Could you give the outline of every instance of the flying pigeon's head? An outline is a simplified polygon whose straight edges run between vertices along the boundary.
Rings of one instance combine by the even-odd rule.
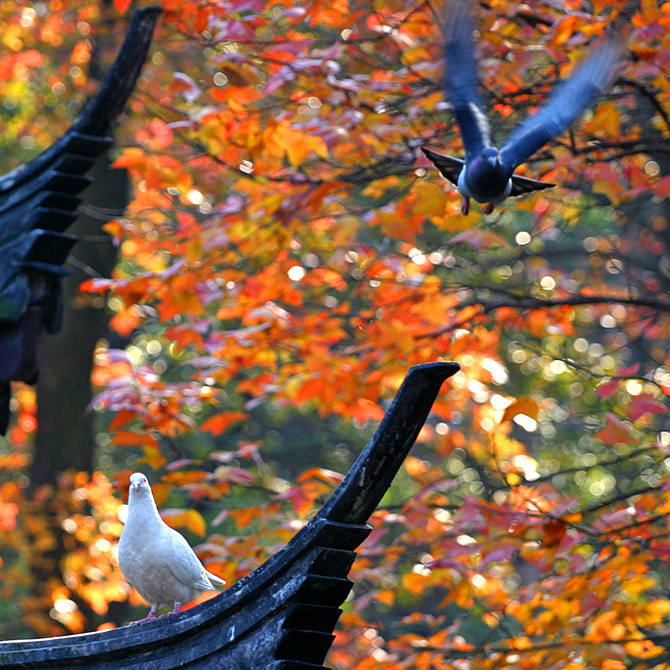
[[[489,146],[482,149],[480,153],[468,163],[467,169],[466,186],[470,196],[480,202],[499,201],[502,194],[506,191],[510,177],[509,170],[503,163],[497,148]]]
[[[130,479],[129,496],[140,494],[147,494],[151,495],[151,489],[145,475],[139,472],[131,475]]]
[[[472,165],[482,171],[500,172],[500,170],[504,170],[500,156],[499,151],[496,147],[489,146],[482,149],[481,154],[472,161]]]

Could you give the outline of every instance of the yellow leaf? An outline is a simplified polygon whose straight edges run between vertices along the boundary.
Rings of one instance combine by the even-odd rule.
[[[148,463],[153,470],[158,470],[167,462],[165,457],[163,455],[158,444],[145,444],[143,447],[144,456],[137,463]]]
[[[413,206],[412,211],[414,214],[425,215],[443,215],[445,210],[447,196],[437,183],[431,181],[425,180],[419,180],[413,185],[412,190],[418,196],[416,202]]]
[[[585,128],[589,133],[593,133],[599,130],[604,130],[608,135],[615,136],[619,136],[621,115],[619,109],[614,101],[605,101],[598,106],[592,119],[585,124]]]
[[[593,182],[592,191],[595,193],[600,193],[607,196],[613,205],[618,205],[620,201],[620,195],[623,190],[623,186],[619,183],[612,180],[600,179]]]
[[[402,62],[406,65],[414,65],[426,61],[430,61],[430,56],[424,46],[419,44],[405,50],[402,54]]]
[[[539,408],[538,403],[530,397],[520,397],[505,409],[501,422],[504,422],[512,419],[519,414],[523,414],[535,420],[536,420]]]
[[[206,524],[204,519],[198,511],[193,509],[184,510],[180,509],[167,509],[161,511],[161,515],[166,523],[173,528],[185,528],[197,535],[205,537],[206,532]]]

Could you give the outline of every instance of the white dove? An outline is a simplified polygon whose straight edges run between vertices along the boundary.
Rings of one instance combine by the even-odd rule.
[[[147,478],[141,473],[134,473],[130,477],[128,516],[120,538],[118,554],[120,568],[127,580],[151,606],[149,614],[143,619],[132,623],[140,623],[156,619],[156,610],[162,606],[169,606],[174,608],[170,614],[178,612],[181,606],[206,591],[221,589],[227,582],[206,570],[184,537],[165,523],[159,515]]]

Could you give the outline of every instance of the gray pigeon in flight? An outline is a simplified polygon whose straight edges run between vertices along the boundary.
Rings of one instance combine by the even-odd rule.
[[[470,15],[470,2],[466,0],[454,0],[448,12],[444,31],[446,71],[444,80],[447,97],[451,102],[462,137],[465,150],[465,160],[441,154],[423,147],[422,151],[446,179],[456,185],[463,198],[462,213],[468,214],[470,198],[487,205],[485,213],[489,213],[506,198],[550,187],[554,185],[514,174],[514,170],[552,139],[570,127],[593,101],[607,90],[613,78],[615,68],[622,48],[611,40],[605,40],[575,71],[571,77],[556,88],[549,100],[537,113],[526,118],[499,148],[492,143],[490,127],[478,92],[477,67],[474,53],[473,24]]]

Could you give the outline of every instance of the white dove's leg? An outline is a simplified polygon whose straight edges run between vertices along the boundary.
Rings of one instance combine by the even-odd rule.
[[[156,608],[157,610],[157,605],[151,605],[151,608],[148,614],[145,618],[129,623],[132,625],[138,624],[149,621],[156,620],[157,618],[155,614]]]
[[[175,605],[173,610],[165,614],[160,617],[161,618],[175,614],[179,612],[181,607],[181,603],[175,601]]]

